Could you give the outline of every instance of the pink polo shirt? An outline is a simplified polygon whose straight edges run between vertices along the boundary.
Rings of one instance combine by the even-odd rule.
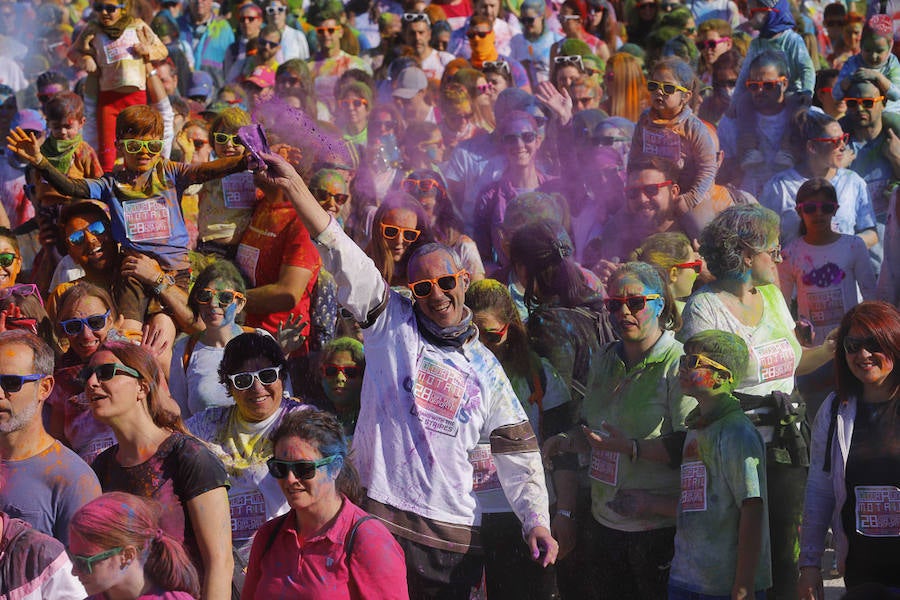
[[[372,518],[361,524],[356,533],[349,562],[347,561],[344,544],[353,525],[368,514],[344,497],[343,505],[331,526],[323,533],[304,540],[297,529],[295,511],[291,509],[286,520],[278,518],[269,521],[259,529],[254,539],[241,598],[245,600],[256,598],[327,599],[331,600],[359,599],[409,600],[404,553],[396,541],[380,521]],[[280,528],[268,552],[262,554],[275,528]]]

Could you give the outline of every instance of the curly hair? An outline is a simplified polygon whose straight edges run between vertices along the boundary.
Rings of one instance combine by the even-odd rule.
[[[778,238],[780,231],[780,219],[776,212],[759,205],[737,205],[728,208],[714,218],[704,229],[701,234],[699,251],[706,261],[709,271],[716,277],[720,279],[738,278],[744,273],[743,256],[746,249],[761,251],[767,245]]]

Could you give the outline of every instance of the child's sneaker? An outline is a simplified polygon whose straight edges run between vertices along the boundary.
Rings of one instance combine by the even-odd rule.
[[[765,162],[765,158],[761,152],[757,149],[751,149],[745,152],[741,161],[741,166],[744,171],[747,171],[764,163]]]

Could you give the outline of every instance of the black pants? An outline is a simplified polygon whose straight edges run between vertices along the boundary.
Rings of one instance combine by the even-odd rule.
[[[674,554],[675,527],[639,532],[624,532],[608,528],[591,519],[591,525],[596,531],[591,552],[591,598],[598,600],[665,600],[668,594],[667,588],[671,562]]]
[[[807,475],[807,469],[768,461],[766,467],[770,537],[772,553],[772,564],[773,586],[768,596],[772,600],[791,600],[795,598],[798,578],[799,540],[799,529],[801,520]]]
[[[406,539],[394,536],[405,553],[408,587],[410,600],[470,600],[471,593],[480,586],[484,567],[484,558],[482,554],[472,551],[464,554],[431,548]]]
[[[522,535],[521,523],[514,513],[483,514],[481,529],[481,539],[485,554],[484,563],[487,596],[488,600],[558,600],[560,596],[556,586],[556,570],[554,564],[545,568],[532,559],[530,551]]]

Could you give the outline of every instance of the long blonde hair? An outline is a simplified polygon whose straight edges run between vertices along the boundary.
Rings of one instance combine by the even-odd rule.
[[[619,116],[636,123],[643,111],[648,105],[648,93],[646,87],[646,79],[637,58],[627,53],[618,52],[609,59],[607,66],[606,75],[607,113],[611,116]]]

